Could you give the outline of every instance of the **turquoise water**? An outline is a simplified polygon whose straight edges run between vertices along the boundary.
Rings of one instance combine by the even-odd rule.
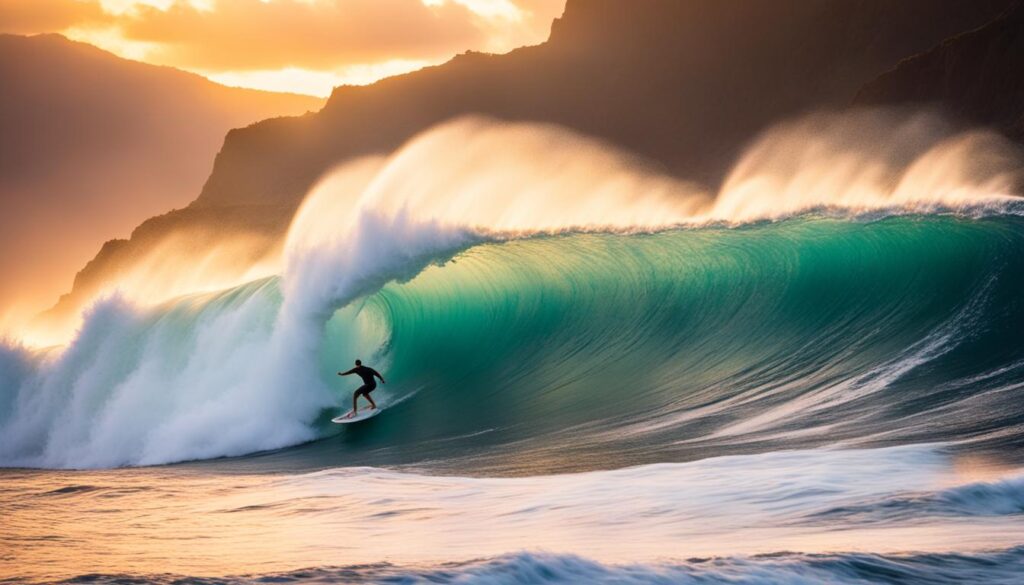
[[[476,246],[404,283],[392,283],[329,321],[322,359],[327,373],[354,326],[374,332],[382,341],[373,358],[387,365],[392,385],[380,391],[394,400],[415,392],[370,428],[345,432],[341,449],[393,448],[395,461],[444,460],[457,453],[498,472],[507,464],[511,473],[617,466],[626,461],[651,462],[735,452],[812,446],[847,441],[881,443],[964,440],[1016,444],[1018,437],[1002,432],[1022,424],[1009,388],[1020,380],[1024,348],[1019,335],[1024,319],[1019,293],[1024,289],[1024,231],[1018,218],[901,217],[869,222],[808,218],[745,227],[669,231],[646,235],[569,235]],[[515,461],[502,462],[501,444],[515,444]],[[971,417],[956,406],[970,404]]]
[[[143,310],[115,297],[93,307],[78,338],[63,352],[7,347],[0,354],[0,465],[24,468],[102,468],[178,463],[123,471],[6,471],[2,510],[14,529],[1,539],[19,543],[7,566],[69,562],[26,543],[43,534],[61,539],[78,558],[65,570],[21,576],[43,581],[97,571],[110,583],[148,573],[164,552],[137,543],[165,539],[177,547],[160,579],[209,575],[288,580],[562,582],[578,580],[691,582],[735,578],[743,582],[1011,582],[1020,567],[1024,502],[1019,455],[1024,436],[1024,219],[1010,214],[973,218],[948,215],[839,218],[811,214],[776,222],[687,228],[633,234],[567,233],[501,241],[472,240],[411,260],[357,295],[322,294],[333,302],[299,311],[277,276]],[[364,424],[340,427],[328,421],[347,405],[355,382],[334,375],[358,357],[383,371],[389,382],[374,394],[387,410]],[[102,551],[95,536],[76,532],[71,517],[88,518],[89,526],[132,526],[130,552]],[[187,518],[222,518],[223,522],[192,526]],[[784,549],[800,553],[759,558]]]
[[[774,223],[672,230],[646,234],[568,234],[472,245],[443,255],[404,282],[391,282],[293,327],[276,277],[222,292],[185,298],[143,311],[115,298],[94,308],[77,340],[61,355],[10,348],[3,353],[1,461],[21,466],[84,467],[171,462],[253,453],[335,436],[329,447],[282,456],[300,466],[432,462],[442,466],[511,474],[618,467],[625,461],[649,462],[838,443],[871,444],[948,441],[1010,447],[1019,442],[1015,390],[1023,372],[1024,221],[1014,216],[973,219],[944,216],[895,217],[862,222],[809,216]],[[378,366],[390,381],[377,392],[390,412],[372,423],[343,429],[328,422],[347,402],[352,384],[333,375],[358,357]],[[124,436],[133,437],[136,448],[125,448]],[[504,460],[512,444],[516,460]],[[57,417],[39,411],[51,405]]]

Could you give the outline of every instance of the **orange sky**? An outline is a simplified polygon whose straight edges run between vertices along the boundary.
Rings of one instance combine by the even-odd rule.
[[[327,96],[336,85],[370,83],[378,79],[444,61],[467,49],[502,53],[518,46],[538,43],[546,39],[552,19],[561,14],[566,0],[0,0],[0,32],[23,34],[57,32],[132,59],[189,70],[228,85]]]

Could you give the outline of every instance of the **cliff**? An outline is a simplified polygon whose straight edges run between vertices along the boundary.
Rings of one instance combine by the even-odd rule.
[[[779,0],[767,3],[738,0],[569,0],[563,17],[554,23],[549,42],[503,55],[463,54],[445,65],[382,81],[369,87],[338,87],[321,113],[302,120],[272,120],[229,134],[196,205],[295,203],[330,164],[361,154],[391,150],[421,130],[458,114],[479,113],[510,120],[553,122],[608,140],[661,163],[673,173],[714,184],[746,140],[778,119],[811,109],[846,105],[861,85],[903,58],[928,49],[949,36],[987,22],[1007,6],[1009,1],[921,0]]]
[[[864,105],[921,103],[938,105],[967,123],[990,126],[1017,140],[1024,140],[1024,26],[1024,3],[1017,3],[1014,7],[993,22],[978,29],[955,36],[929,51],[904,60],[898,66],[865,85],[857,95],[855,103]]]

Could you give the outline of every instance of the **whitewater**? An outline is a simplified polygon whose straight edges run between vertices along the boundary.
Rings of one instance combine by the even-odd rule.
[[[557,127],[463,118],[429,130],[393,153],[343,163],[312,188],[275,255],[234,269],[234,282],[199,283],[186,269],[203,258],[152,257],[144,270],[160,279],[123,278],[87,305],[73,335],[57,347],[29,345],[14,332],[0,347],[0,504],[1,573],[37,583],[64,579],[174,581],[180,579],[388,582],[895,582],[1013,582],[1024,566],[1024,410],[1024,203],[1017,195],[1024,165],[1017,149],[992,133],[956,130],[933,115],[869,111],[808,116],[773,129],[753,142],[718,190],[678,180],[633,155]],[[374,393],[387,412],[366,423],[343,429],[330,423],[352,391],[334,373],[359,358],[384,372],[390,383]]]

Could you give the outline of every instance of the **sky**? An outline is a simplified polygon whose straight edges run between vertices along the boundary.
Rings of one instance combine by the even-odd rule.
[[[385,77],[440,63],[463,51],[505,52],[516,47],[540,43],[547,38],[552,20],[561,14],[566,0],[0,0],[0,32],[17,34],[60,33],[72,39],[95,45],[123,57],[192,71],[226,85],[327,96],[333,87],[346,84],[368,84]]]

